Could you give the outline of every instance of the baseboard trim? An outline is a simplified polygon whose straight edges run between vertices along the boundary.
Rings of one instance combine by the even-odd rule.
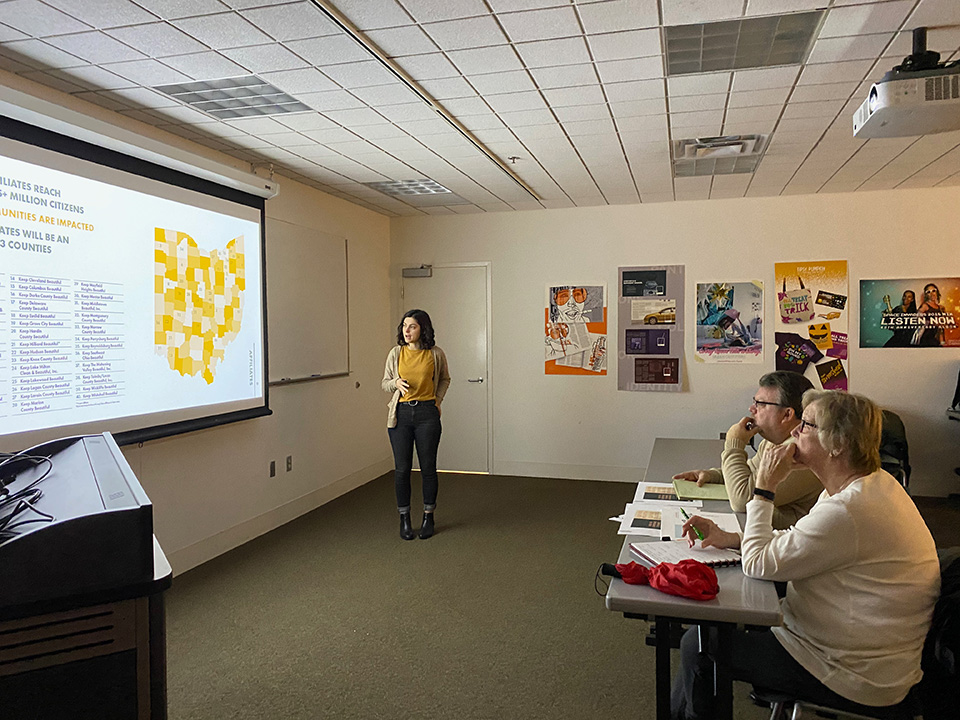
[[[251,540],[275,529],[379,477],[393,468],[393,460],[389,458],[369,466],[336,481],[226,530],[168,554],[168,559],[175,575],[185,572],[202,564]]]
[[[512,475],[526,477],[541,477],[550,478],[637,483],[643,478],[646,468],[609,466],[586,466],[567,464],[535,463],[518,462],[496,462],[495,474],[502,475]]]

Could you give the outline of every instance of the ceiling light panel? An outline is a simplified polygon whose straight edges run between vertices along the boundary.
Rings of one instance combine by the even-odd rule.
[[[756,170],[765,150],[768,138],[764,135],[755,134],[715,137],[683,139],[673,142],[673,156],[674,178],[689,178],[701,176],[751,173]]]
[[[241,77],[161,85],[154,89],[218,119],[233,119],[311,111],[311,108],[258,77],[251,75]]]
[[[823,19],[825,10],[811,12],[748,18],[712,23],[668,26],[663,28],[666,51],[667,76],[672,76],[740,69],[802,64],[809,53],[813,38]]]

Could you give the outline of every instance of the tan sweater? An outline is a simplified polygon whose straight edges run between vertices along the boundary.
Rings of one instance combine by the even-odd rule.
[[[397,405],[401,396],[400,392],[396,385],[396,381],[399,377],[398,366],[401,346],[397,345],[392,348],[386,360],[384,375],[381,386],[385,392],[393,393],[388,404],[388,412],[387,427],[392,428],[397,426]],[[434,364],[434,373],[433,378],[436,406],[440,407],[444,396],[450,384],[451,380],[445,355],[439,347],[435,346],[431,348]]]
[[[761,438],[755,457],[748,459],[744,443],[728,435],[721,457],[721,469],[710,469],[708,481],[725,483],[731,507],[734,512],[745,512],[747,504],[753,497],[756,475],[763,454],[777,445]],[[824,487],[812,472],[805,468],[793,471],[777,488],[774,506],[773,525],[774,529],[784,529],[793,525],[812,508]],[[794,442],[792,437],[784,442]]]
[[[759,499],[749,501],[742,545],[743,571],[750,577],[788,582],[786,597],[781,602],[783,625],[772,631],[792,657],[830,689],[850,700],[875,707],[898,703],[921,677],[920,655],[939,593],[940,573],[935,544],[914,503],[894,478],[881,470],[854,480],[832,497],[824,492],[814,507],[789,530],[775,531],[771,525],[773,504]]]

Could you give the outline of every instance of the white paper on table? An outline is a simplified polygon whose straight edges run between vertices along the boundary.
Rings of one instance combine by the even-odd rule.
[[[661,512],[665,506],[643,502],[635,502],[627,505],[623,514],[618,534],[623,535],[640,535],[661,538],[662,517]]]
[[[666,504],[689,508],[698,508],[702,507],[702,501],[698,500],[680,500],[673,483],[656,483],[640,482],[635,497],[635,502],[644,502],[660,504]]]

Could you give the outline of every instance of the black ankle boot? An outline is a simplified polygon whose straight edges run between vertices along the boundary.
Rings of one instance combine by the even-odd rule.
[[[411,516],[409,512],[400,514],[400,537],[405,540],[412,540],[415,536],[411,521]]]
[[[433,536],[435,528],[434,527],[434,521],[433,512],[425,513],[419,535],[420,539],[427,539]]]

